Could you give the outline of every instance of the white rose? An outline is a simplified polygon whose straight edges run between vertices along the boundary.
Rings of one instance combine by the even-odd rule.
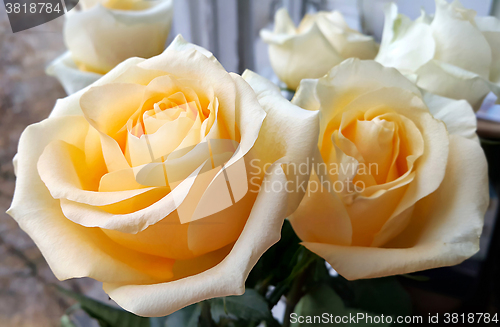
[[[414,76],[419,87],[439,95],[455,99],[465,99],[477,110],[480,106],[485,96],[491,91],[500,94],[500,21],[493,17],[476,17],[476,11],[464,8],[457,0],[449,4],[444,0],[436,0],[436,11],[434,19],[424,13],[414,21],[399,13],[396,4],[387,5],[384,29],[379,53],[375,60],[389,67],[395,67],[405,74]]]
[[[206,299],[243,293],[247,276],[261,255],[279,239],[283,221],[299,204],[304,192],[299,188],[288,193],[290,182],[300,184],[308,181],[309,175],[285,175],[282,167],[304,163],[312,155],[319,130],[318,113],[304,110],[292,104],[280,95],[279,87],[249,70],[241,76],[227,72],[209,51],[184,41],[179,35],[161,55],[149,59],[129,58],[89,87],[58,101],[49,118],[26,128],[21,137],[15,161],[17,180],[12,205],[8,212],[36,243],[57,278],[90,277],[102,282],[105,292],[123,308],[142,316],[164,316],[186,306]]]
[[[283,82],[291,89],[296,89],[303,78],[318,78],[323,76],[334,66],[348,58],[353,57],[364,59],[372,59],[377,55],[378,46],[373,38],[362,34],[350,28],[345,21],[341,13],[337,11],[329,12],[319,12],[315,14],[306,14],[297,28],[296,28],[286,9],[282,8],[276,12],[274,31],[262,30],[260,34],[262,39],[269,44],[269,57],[274,71]]]
[[[173,0],[165,0],[149,1],[143,0],[81,0],[83,11],[72,10],[67,14],[64,29],[64,38],[68,51],[51,63],[47,69],[48,74],[56,77],[61,83],[68,94],[72,94],[95,81],[121,62],[131,57],[149,58],[160,54],[164,49],[171,25],[173,13]]]

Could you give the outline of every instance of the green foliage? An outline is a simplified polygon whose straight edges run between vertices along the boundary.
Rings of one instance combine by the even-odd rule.
[[[309,251],[300,245],[300,240],[294,231],[289,221],[285,220],[282,230],[280,241],[270,248],[260,259],[250,274],[247,280],[246,287],[255,289],[262,295],[266,297],[270,309],[272,308],[289,289],[294,278],[311,263],[312,259]],[[269,286],[274,286],[274,290],[271,294],[267,294]]]
[[[231,296],[223,298],[217,298],[210,301],[212,311],[211,311],[215,321],[219,321],[221,318],[228,317],[232,317],[252,322],[268,321],[268,322],[273,320],[273,318],[265,298],[256,291],[252,289],[247,289],[243,295],[239,296]]]
[[[61,287],[57,287],[60,292],[78,301],[81,308],[83,310],[91,317],[98,321],[101,327],[150,327],[150,323],[149,318],[141,317],[138,316],[121,309],[115,308],[103,303],[66,289]],[[68,327],[72,325],[64,325]],[[68,321],[64,319],[66,323]]]
[[[411,315],[411,301],[409,295],[403,288],[395,276],[383,278],[361,280],[350,282],[351,286],[354,290],[355,297],[354,306],[361,309],[376,313],[396,316],[399,315]]]
[[[279,325],[273,318],[266,301],[258,292],[252,289],[247,289],[243,295],[239,296],[230,296],[222,298],[217,298],[204,301],[201,303],[189,306],[168,316],[166,322],[166,327],[180,327],[213,326],[214,322],[218,326],[233,326],[237,327],[242,326],[257,326],[260,322],[265,321],[269,327]],[[209,312],[203,311],[208,308]]]
[[[264,253],[250,273],[246,283],[247,288],[254,288],[258,290],[260,294],[264,295],[267,291],[267,287],[270,285],[275,285],[289,276],[297,261],[299,253],[303,247],[299,244],[300,240],[297,236],[288,220],[285,220],[282,230],[280,241],[274,245]]]
[[[201,316],[202,307],[200,303],[198,303],[189,306],[177,311],[170,315],[166,317],[166,322],[165,326],[170,327],[197,327],[198,325],[200,314]]]
[[[297,315],[292,322],[292,327],[306,327],[325,326],[325,323],[332,323],[332,317],[347,317],[356,316],[360,314],[373,316],[374,315],[361,310],[353,309],[345,307],[344,303],[334,290],[326,285],[313,289],[301,299],[293,312]],[[340,321],[335,325],[340,326],[388,326],[388,323],[371,323],[364,320],[353,323],[348,321],[344,322]],[[300,316],[306,319],[301,323],[296,318]],[[310,321],[308,322],[306,317],[310,317]]]

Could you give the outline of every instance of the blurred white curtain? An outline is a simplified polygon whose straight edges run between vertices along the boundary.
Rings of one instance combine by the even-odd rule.
[[[238,52],[237,48],[238,36],[238,14],[237,12],[238,0],[175,0],[174,5],[174,16],[172,30],[170,39],[172,39],[178,34],[182,34],[184,38],[188,41],[201,46],[211,51],[228,71],[236,72],[238,68]]]

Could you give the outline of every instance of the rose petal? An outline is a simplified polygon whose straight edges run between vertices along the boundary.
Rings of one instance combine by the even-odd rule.
[[[103,75],[95,73],[79,70],[73,60],[69,51],[67,51],[50,63],[45,72],[50,76],[53,76],[57,78],[68,95],[70,95],[84,88],[98,80]]]
[[[86,189],[82,182],[88,179],[88,168],[85,164],[83,151],[75,146],[59,140],[56,140],[47,145],[40,156],[38,162],[38,172],[41,178],[50,192],[53,198],[58,199],[63,199],[100,206],[119,202],[149,191],[153,188],[140,188],[126,191],[112,192],[100,192]],[[87,123],[83,120],[82,124]]]
[[[436,0],[436,11],[434,19],[430,25],[436,44],[436,50],[434,59],[440,61],[453,65],[477,74],[482,77],[488,79],[490,67],[492,62],[492,54],[491,49],[487,41],[481,32],[475,25],[474,19],[475,11],[458,7],[454,2],[450,4],[443,0]]]
[[[319,80],[316,90],[316,95],[323,109],[322,125],[320,133],[322,136],[326,123],[332,120],[333,116],[344,110],[342,109],[355,98],[365,93],[386,87],[396,87],[420,95],[420,92],[416,86],[395,69],[385,67],[380,64],[373,61],[362,61],[358,59],[351,58],[330,70],[327,75]]]
[[[381,46],[378,54],[375,60],[388,67],[394,67],[402,71],[406,71],[413,72],[433,58],[435,53],[435,42],[433,38],[431,27],[426,23],[419,21],[412,22],[409,18],[401,14],[398,15],[396,4],[392,3],[385,8],[385,20]]]
[[[179,79],[184,79],[199,80],[204,82],[213,87],[213,91],[219,102],[219,111],[218,119],[221,131],[227,131],[227,135],[222,135],[223,138],[232,139],[236,139],[236,132],[235,101],[236,87],[233,80],[224,68],[213,57],[207,58],[207,51],[199,51],[197,47],[191,46],[183,46],[184,40],[179,36],[162,54],[139,64],[139,67],[146,69],[163,70]]]
[[[129,119],[140,107],[146,88],[137,84],[113,83],[100,86],[92,87],[80,97],[80,105],[84,115],[92,126],[102,133],[114,137],[124,127]]]
[[[198,274],[167,283],[160,283],[152,285],[131,285],[116,283],[104,283],[103,288],[110,297],[126,310],[142,316],[162,316],[167,315],[190,304],[202,301],[209,298],[243,294],[245,289],[245,281],[250,271],[264,252],[271,246],[279,240],[282,223],[287,210],[287,193],[284,188],[286,178],[281,167],[276,164],[268,177],[269,182],[281,185],[282,187],[280,192],[270,190],[259,194],[246,224],[241,234],[231,251],[221,263],[210,269]]]
[[[416,271],[457,264],[468,258],[478,251],[484,216],[489,200],[487,177],[487,164],[480,146],[475,142],[456,135],[450,135],[450,154],[445,178],[437,191],[418,202],[412,216],[411,222],[404,232],[384,248],[339,246],[319,243],[302,243],[310,250],[325,258],[340,275],[350,280],[362,278],[372,278],[409,273]]]
[[[489,83],[478,75],[455,66],[435,60],[431,60],[417,70],[418,77],[416,82],[418,86],[428,91],[444,97],[455,99],[466,99],[472,106],[476,112],[479,108],[484,98],[490,91],[490,87]],[[498,90],[491,89],[497,94],[500,94]]]
[[[91,86],[97,86],[106,84],[111,82],[117,78],[125,71],[129,68],[134,67],[138,63],[145,60],[141,58],[129,58],[118,65],[112,70],[92,84],[81,90],[64,98],[57,100],[55,106],[50,115],[50,117],[55,117],[69,115],[83,115],[80,105],[80,101],[81,95],[85,93]]]
[[[322,76],[332,67],[343,61],[343,59],[323,34],[315,22],[305,32],[289,36],[281,45],[275,42],[272,37],[269,37],[265,30],[260,33],[265,42],[270,43],[269,48],[269,58],[275,72],[282,81],[291,89],[296,89],[299,85],[301,80],[305,78],[317,78]]]
[[[74,277],[89,277],[106,282],[118,281],[136,283],[150,283],[155,281],[164,280],[171,277],[173,261],[141,254],[135,251],[127,250],[110,240],[98,229],[89,229],[72,222],[63,216],[58,200],[54,200],[38,175],[36,164],[45,146],[54,140],[60,140],[72,144],[81,144],[87,124],[83,117],[55,117],[29,126],[22,134],[19,145],[17,170],[18,174],[15,192],[12,205],[8,212],[30,236],[38,246],[57,278],[61,280]]]
[[[311,242],[343,245],[350,246],[352,241],[352,228],[349,216],[336,192],[329,188],[321,189],[321,182],[326,180],[324,179],[320,180],[315,172],[312,172],[308,186],[309,188],[300,205],[296,211],[288,218],[294,229],[301,240],[307,240]],[[311,223],[310,217],[314,217],[314,223]]]
[[[472,108],[468,102],[464,100],[455,100],[439,96],[428,92],[424,92],[424,100],[432,114],[435,118],[443,121],[446,125],[447,129],[450,134],[456,134],[469,139],[479,142],[476,132],[477,126],[477,122],[476,117]]]
[[[299,86],[294,95],[291,101],[294,104],[304,109],[314,111],[319,110],[320,104],[317,98],[316,93],[316,89],[318,81],[317,79],[302,79]]]
[[[289,215],[296,209],[305,192],[301,185],[307,184],[310,174],[301,174],[298,167],[309,165],[309,158],[313,156],[318,135],[318,111],[310,111],[304,110],[292,104],[281,95],[279,88],[268,80],[251,71],[247,70],[242,75],[255,92],[260,104],[267,114],[256,143],[250,155],[259,160],[249,163],[253,169],[249,172],[254,178],[263,173],[265,164],[277,161],[283,163],[291,163],[290,167],[287,171],[290,183],[288,188],[293,191],[289,193],[290,202]]]
[[[156,202],[150,203],[146,207],[123,210],[118,207],[113,210],[105,210],[94,205],[90,205],[83,202],[75,202],[61,197],[61,207],[66,217],[71,220],[86,227],[98,227],[120,231],[126,233],[136,233],[145,229],[149,226],[155,224],[173,212],[183,201],[189,193],[195,182],[198,174],[202,167],[201,165],[198,169],[193,172],[189,178],[183,181],[173,190],[159,199],[155,198]],[[121,205],[126,205],[128,201],[125,200]],[[147,188],[139,190],[149,190]]]
[[[378,51],[378,47],[373,37],[362,34],[356,30],[350,29],[340,11],[333,11],[331,12],[320,12],[316,14],[315,21],[325,37],[326,37],[343,59],[353,57],[361,59],[374,59]]]

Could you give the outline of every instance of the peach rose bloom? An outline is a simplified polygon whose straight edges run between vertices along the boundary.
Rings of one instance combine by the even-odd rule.
[[[393,68],[385,68],[376,62],[349,59],[331,70],[325,77],[315,80],[303,80],[292,102],[306,109],[320,112],[320,134],[308,191],[298,209],[290,218],[291,224],[308,249],[326,259],[337,272],[349,280],[387,276],[458,264],[478,251],[484,216],[489,200],[486,158],[475,134],[476,122],[473,110],[465,100],[458,101],[427,94],[423,96],[417,87]]]
[[[178,36],[163,54],[147,60],[132,58],[120,64],[94,84],[73,95],[58,101],[49,118],[26,129],[22,134],[15,162],[17,181],[12,205],[8,212],[37,244],[57,278],[90,277],[102,282],[104,290],[123,308],[141,316],[164,316],[186,306],[209,298],[242,294],[246,277],[261,255],[279,239],[283,219],[298,206],[303,192],[286,193],[285,188],[269,190],[249,187],[250,176],[254,187],[268,181],[283,186],[291,176],[284,176],[282,165],[303,162],[313,153],[318,131],[318,113],[301,109],[283,98],[275,85],[250,71],[244,77],[226,72],[209,51],[188,43]],[[296,176],[303,181],[309,176]],[[268,166],[267,174],[260,168]]]

